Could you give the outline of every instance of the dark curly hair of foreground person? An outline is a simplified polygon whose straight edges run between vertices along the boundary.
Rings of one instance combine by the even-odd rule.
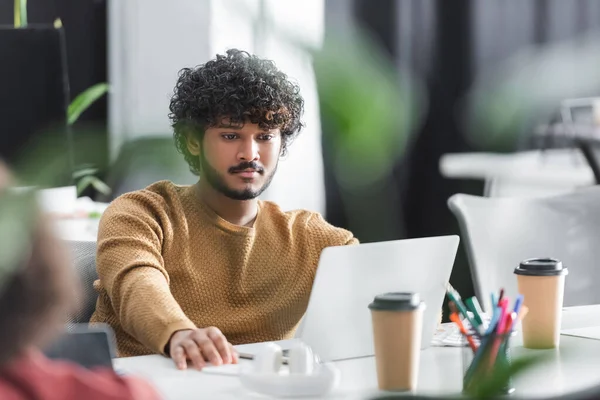
[[[304,102],[298,85],[290,81],[284,73],[278,70],[273,61],[261,59],[244,51],[233,49],[196,68],[185,68],[181,70],[170,104],[170,115],[177,149],[183,154],[193,173],[198,175],[201,169],[199,159],[188,152],[186,141],[186,133],[192,133],[201,139],[207,128],[225,125],[241,126],[246,122],[257,124],[263,129],[280,129],[282,137],[282,156],[286,153],[287,147],[299,132],[303,125],[301,118],[304,107]]]

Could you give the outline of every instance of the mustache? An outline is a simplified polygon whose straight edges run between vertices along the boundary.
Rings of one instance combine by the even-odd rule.
[[[236,166],[232,167],[229,168],[228,172],[231,173],[236,173],[241,172],[247,169],[252,169],[261,174],[264,172],[264,168],[261,166],[256,162],[252,161],[253,162],[243,162]]]

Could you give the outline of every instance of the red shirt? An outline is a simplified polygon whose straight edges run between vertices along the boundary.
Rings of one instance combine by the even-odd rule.
[[[88,370],[68,362],[50,360],[38,351],[30,351],[24,356],[0,368],[0,399],[5,400],[68,400],[72,399],[99,400],[155,400],[159,399],[157,392],[145,381],[132,377],[120,377],[113,371],[108,369]]]

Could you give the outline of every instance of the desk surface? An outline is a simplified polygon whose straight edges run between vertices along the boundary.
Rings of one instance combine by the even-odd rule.
[[[479,152],[471,153],[455,153],[443,155],[440,159],[439,165],[442,175],[449,178],[470,179],[481,179],[509,177],[513,181],[555,184],[571,184],[575,186],[588,186],[595,182],[592,170],[579,150],[575,149],[551,149],[543,151],[527,151],[515,153],[503,154]]]
[[[513,355],[517,356],[528,353],[542,354],[548,357],[548,361],[518,377],[514,383],[519,396],[535,397],[542,398],[549,395],[559,395],[583,389],[600,383],[600,340],[595,340],[562,335],[559,350],[539,351],[525,350],[516,342]],[[255,399],[261,397],[245,390],[236,376],[201,372],[194,370],[178,371],[170,359],[157,355],[116,359],[115,366],[125,372],[141,376],[151,381],[166,399],[180,400],[205,398],[216,399]],[[462,363],[461,348],[433,347],[422,351],[418,388],[417,392],[423,394],[444,394],[459,393],[461,389]],[[336,366],[341,370],[341,384],[327,399],[363,399],[378,394],[374,357],[368,357],[337,362]],[[600,305],[568,308],[564,310],[563,329],[582,328],[588,326],[600,326]],[[237,346],[240,351],[252,352],[256,345]]]

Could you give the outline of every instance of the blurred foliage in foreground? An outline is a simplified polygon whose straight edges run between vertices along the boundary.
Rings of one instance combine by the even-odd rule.
[[[322,47],[313,51],[314,66],[323,118],[332,131],[324,132],[333,143],[335,174],[340,184],[346,187],[366,186],[387,176],[396,162],[403,156],[408,142],[423,113],[424,96],[420,83],[406,71],[400,71],[389,59],[384,56],[378,46],[367,36],[358,32],[348,33],[344,35],[332,35],[326,39]]]
[[[494,68],[483,72],[479,75],[463,105],[463,122],[470,141],[476,148],[486,151],[506,151],[513,150],[523,137],[532,135],[536,124],[549,122],[552,113],[556,112],[562,100],[592,96],[598,97],[600,93],[600,33],[593,33],[562,42],[530,47],[523,49],[502,62],[496,64]]]
[[[420,124],[426,101],[420,82],[406,71],[399,72],[396,66],[379,51],[377,46],[365,36],[357,32],[329,36],[321,47],[314,48],[282,32],[280,37],[287,37],[292,44],[301,47],[312,55],[323,117],[334,129],[331,139],[334,146],[334,171],[341,185],[350,189],[369,185],[390,173],[393,165],[403,154],[414,130]],[[582,96],[591,88],[600,88],[600,45],[597,37],[590,36],[576,41],[524,51],[505,63],[498,64],[496,70],[482,75],[466,100],[465,125],[472,141],[481,149],[500,149],[514,144],[521,131],[565,98]],[[0,282],[28,251],[32,221],[31,216],[35,215],[31,201],[24,201],[19,197],[2,198],[0,202],[0,235],[11,240],[0,241]],[[16,168],[17,183],[45,187],[54,187],[64,175],[73,173],[57,133],[44,135],[43,140],[31,147]],[[478,398],[492,395],[511,377],[540,361],[532,359],[515,360],[510,369],[488,382],[483,382],[472,395]],[[102,137],[94,135],[79,135],[76,148],[80,159],[93,158],[104,142]],[[390,208],[382,207],[381,212],[388,213]],[[159,158],[154,161],[158,164],[165,162]]]

